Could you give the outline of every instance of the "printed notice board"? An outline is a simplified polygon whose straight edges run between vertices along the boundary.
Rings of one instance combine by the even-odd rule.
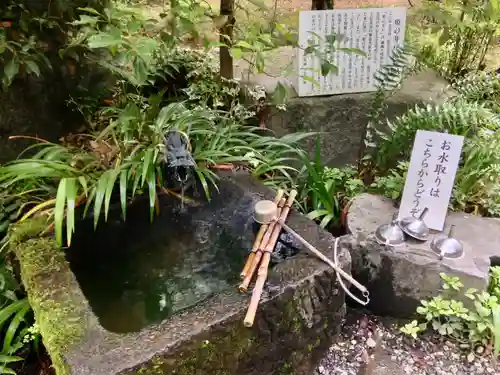
[[[402,7],[392,8],[374,8],[346,9],[315,11],[301,11],[299,17],[299,48],[297,48],[297,92],[300,97],[376,91],[373,75],[383,66],[390,63],[390,57],[395,47],[403,46],[406,23],[407,8]],[[364,52],[366,56],[341,52],[335,52],[328,60],[339,68],[338,73],[331,73],[324,77],[320,72],[321,59],[313,54],[306,54],[305,50],[309,40],[320,44],[320,50],[324,48],[326,36],[339,33],[346,39],[340,42],[339,47],[356,48]]]

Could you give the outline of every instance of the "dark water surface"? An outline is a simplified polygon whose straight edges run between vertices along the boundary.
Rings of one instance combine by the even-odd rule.
[[[128,209],[126,223],[121,220],[119,207],[110,213],[107,223],[102,222],[95,233],[91,220],[78,223],[72,246],[67,252],[67,257],[78,281],[93,310],[103,327],[110,331],[123,333],[137,331],[198,303],[217,293],[236,287],[245,258],[253,240],[251,213],[253,205],[251,198],[238,196],[238,192],[222,190],[219,198],[212,201],[209,206],[181,208],[178,199],[171,197],[162,197],[160,214],[150,224],[147,198],[135,203]]]

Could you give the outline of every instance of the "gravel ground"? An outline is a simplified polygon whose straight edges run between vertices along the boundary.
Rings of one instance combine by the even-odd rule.
[[[396,320],[376,317],[351,310],[346,318],[341,335],[337,341],[329,350],[328,354],[320,363],[314,375],[461,375],[500,374],[500,366],[492,364],[491,355],[486,354],[484,348],[477,348],[474,354],[463,350],[455,343],[443,340],[440,336],[426,335],[416,340],[411,339],[399,332],[398,328],[400,325]],[[370,357],[375,357],[373,369],[367,369]]]

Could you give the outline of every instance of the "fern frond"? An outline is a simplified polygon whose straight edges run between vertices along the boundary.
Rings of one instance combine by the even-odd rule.
[[[451,84],[451,88],[458,93],[459,97],[472,102],[479,102],[483,103],[494,112],[500,115],[500,74],[481,72],[475,74],[471,74],[456,80]]]
[[[373,151],[377,166],[382,170],[390,169],[398,160],[410,158],[412,144],[417,130],[428,130],[460,135],[467,137],[472,137],[479,133],[480,129],[494,129],[498,127],[497,115],[484,104],[471,102],[460,99],[436,105],[417,106],[392,122],[388,120],[384,129],[374,128],[374,143],[378,146]]]
[[[375,140],[375,132],[382,117],[387,107],[387,99],[391,96],[399,89],[403,81],[408,77],[420,71],[422,67],[415,57],[415,48],[410,44],[406,44],[404,47],[395,47],[390,58],[390,63],[384,66],[374,75],[375,85],[377,89],[373,96],[368,115],[368,122],[363,133],[363,144],[360,149],[358,170],[362,168],[361,162],[368,159],[372,156],[366,152],[368,149],[376,147]]]
[[[390,57],[390,63],[383,66],[381,68],[374,76],[376,83],[377,90],[389,91],[393,91],[397,89],[405,78],[419,70],[420,65],[415,58],[415,48],[409,44],[402,46],[395,47],[392,54]]]

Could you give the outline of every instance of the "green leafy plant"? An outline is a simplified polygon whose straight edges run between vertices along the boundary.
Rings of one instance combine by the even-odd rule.
[[[472,289],[463,292],[463,285],[458,277],[451,277],[444,274],[440,275],[443,281],[443,290],[447,293],[428,300],[423,300],[416,312],[423,317],[421,324],[415,320],[402,327],[401,331],[414,337],[420,332],[431,329],[444,336],[449,336],[473,348],[477,345],[484,345],[492,348],[496,357],[500,351],[500,341],[498,337],[500,333],[499,319],[500,297],[498,293],[499,273],[500,267],[491,267],[491,280],[488,290],[483,292]],[[465,297],[471,300],[470,307],[466,307],[463,302],[451,299],[454,293],[464,293]]]
[[[69,35],[72,31],[71,22],[74,18],[74,10],[80,5],[92,6],[99,10],[106,5],[107,1],[93,0],[88,1],[78,0],[70,0],[52,3],[47,1],[11,0],[5,0],[0,6],[0,77],[4,91],[8,88],[16,77],[22,77],[31,76],[40,77],[46,73],[65,64],[64,48]]]
[[[495,113],[500,114],[500,74],[494,73],[479,72],[475,74],[469,74],[464,77],[454,80],[451,86],[459,95],[463,99],[470,102],[481,103],[491,110]]]
[[[85,203],[85,212],[91,207],[94,214],[94,225],[98,224],[102,211],[106,220],[114,190],[117,185],[124,217],[129,199],[142,189],[148,192],[152,216],[155,206],[157,189],[162,187],[163,176],[160,164],[164,157],[163,135],[170,130],[182,131],[190,141],[197,164],[196,173],[208,195],[210,183],[215,186],[216,175],[209,168],[215,164],[240,163],[249,165],[256,175],[283,173],[292,168],[285,164],[286,155],[295,153],[293,145],[306,135],[291,135],[280,139],[259,136],[254,130],[234,122],[230,117],[214,117],[215,113],[203,108],[189,110],[183,103],[173,103],[162,108],[158,112],[150,107],[141,108],[130,102],[126,107],[111,116],[110,111],[106,112],[111,118],[107,127],[96,136],[88,136],[88,144],[82,149],[47,143],[36,145],[40,149],[32,158],[14,161],[0,168],[0,185],[5,189],[14,189],[20,184],[34,184],[45,185],[45,199],[27,212],[20,220],[24,220],[34,214],[43,212],[53,219],[57,241],[62,245],[64,221],[66,229],[66,237],[69,246],[75,227],[75,209]]]
[[[330,74],[338,74],[340,68],[335,64],[333,63],[335,54],[341,53],[356,54],[364,57],[366,56],[365,52],[359,49],[355,48],[342,47],[340,44],[347,39],[346,37],[340,34],[331,34],[327,35],[323,38],[315,32],[311,32],[312,37],[308,41],[307,46],[304,51],[305,55],[313,55],[320,60],[320,68],[319,72],[321,76],[326,76]],[[319,86],[319,83],[311,76],[307,74],[301,76],[300,78]],[[312,73],[316,71],[311,68]]]
[[[11,267],[6,265],[2,257],[0,261],[0,360],[0,374],[16,374],[11,365],[24,359],[17,355],[20,350],[32,341],[37,342],[38,338],[38,334],[36,328],[31,323],[30,313],[31,309],[27,298],[23,298],[19,299],[16,292],[20,289],[13,275]]]
[[[9,368],[8,365],[15,362],[22,361],[21,357],[14,355],[26,344],[23,340],[24,336],[28,333],[28,329],[26,326],[22,328],[27,314],[31,308],[26,297],[25,299],[14,301],[6,306],[1,308],[0,313],[0,329],[5,329],[6,333],[2,341],[2,348],[0,352],[0,374],[15,374],[15,371]]]
[[[399,200],[401,197],[403,191],[409,164],[408,162],[399,162],[396,168],[389,171],[387,175],[381,176],[376,177],[374,182],[370,186],[373,191],[393,200]]]
[[[162,51],[170,46],[165,39],[168,35],[162,35],[157,26],[158,20],[145,14],[141,9],[117,3],[113,3],[101,13],[93,8],[80,8],[85,13],[80,15],[80,19],[73,22],[74,26],[79,28],[76,37],[71,40],[70,49],[83,46],[88,49],[87,58],[107,69],[116,75],[123,78],[137,86],[145,84],[150,76],[155,73],[156,64]]]
[[[500,4],[498,0],[479,1],[463,0],[449,0],[440,2],[426,1],[420,10],[421,22],[415,27],[414,31],[417,35],[416,40],[421,46],[421,57],[438,70],[446,77],[453,78],[469,72],[475,72],[484,68],[486,54],[492,49],[499,34],[498,25],[500,21]]]
[[[324,228],[329,228],[339,225],[342,210],[349,200],[365,190],[365,186],[362,180],[358,179],[356,169],[351,167],[337,168],[331,168],[323,165],[321,161],[319,142],[318,138],[315,156],[312,160],[306,153],[302,153],[302,160],[303,166],[296,177],[292,179],[289,188],[293,187],[298,189],[297,205],[301,211],[307,214],[310,219],[315,220]]]
[[[43,46],[38,39],[31,31],[37,27],[45,27],[50,28],[55,26],[51,19],[35,17],[24,5],[14,1],[10,1],[2,7],[2,24],[0,27],[0,62],[3,67],[2,82],[4,89],[10,86],[16,76],[22,73],[40,76],[41,72],[41,66],[47,68],[51,68],[51,64],[43,52]]]
[[[373,175],[377,166],[377,162],[374,158],[377,152],[377,136],[384,138],[388,136],[379,130],[385,127],[383,115],[387,108],[388,99],[396,93],[405,79],[420,70],[421,66],[416,58],[414,58],[414,49],[412,45],[406,45],[403,47],[396,47],[393,51],[390,58],[390,63],[381,67],[374,76],[376,90],[371,101],[368,116],[368,121],[362,132],[362,145],[359,151],[358,170],[361,175]]]
[[[397,162],[409,160],[412,147],[417,130],[427,130],[461,135],[466,137],[452,195],[450,208],[488,216],[496,216],[500,215],[498,199],[500,160],[499,136],[500,123],[497,111],[497,98],[495,89],[498,85],[498,78],[491,75],[487,76],[480,75],[477,81],[472,77],[467,77],[467,84],[460,85],[458,92],[443,103],[435,105],[417,106],[403,115],[371,129],[369,139],[369,153],[374,176],[382,176],[381,184],[388,175],[390,179],[384,182],[398,183],[398,171],[393,169]],[[398,192],[394,192],[395,198]]]

